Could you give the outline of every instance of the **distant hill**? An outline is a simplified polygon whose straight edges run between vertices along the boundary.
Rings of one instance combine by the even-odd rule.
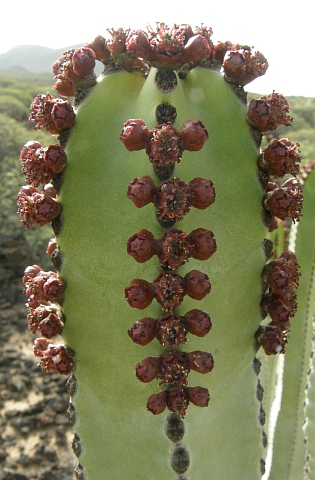
[[[37,45],[19,45],[0,55],[0,71],[33,73],[47,73],[51,74],[51,66],[65,51],[71,48],[78,48],[82,47],[84,43],[81,44],[73,45],[58,49],[53,49]]]

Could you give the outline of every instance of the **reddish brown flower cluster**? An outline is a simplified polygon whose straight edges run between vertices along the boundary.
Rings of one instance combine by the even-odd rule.
[[[205,312],[197,309],[193,309],[184,316],[180,316],[170,312],[157,319],[146,317],[134,323],[129,329],[128,334],[134,343],[143,346],[148,345],[155,337],[163,347],[167,348],[172,352],[179,346],[187,343],[187,334],[189,333],[203,338],[210,330],[212,326],[210,316]]]
[[[266,354],[284,353],[287,341],[287,337],[290,327],[290,318],[294,316],[296,309],[296,296],[295,291],[298,285],[299,277],[299,265],[295,255],[291,252],[286,251],[277,259],[266,265],[263,270],[262,275],[263,294],[261,304],[261,308],[263,319],[269,314],[271,321],[267,326],[260,326],[256,334],[256,339],[263,348]]]
[[[156,187],[151,177],[146,176],[136,178],[129,184],[127,192],[127,197],[133,201],[138,208],[148,205],[150,203],[154,203],[158,220],[161,225],[167,228],[171,227],[178,221],[182,220],[189,211],[191,206],[200,209],[204,209],[210,206],[215,200],[215,192],[212,181],[202,178],[196,178],[187,184],[175,177],[164,181],[160,186]]]
[[[273,176],[282,177],[287,174],[295,176],[299,173],[301,158],[300,144],[294,144],[287,138],[273,139],[268,146],[262,148],[257,162],[259,169],[269,174],[269,176]]]
[[[149,306],[154,297],[161,306],[163,310],[172,312],[175,308],[181,304],[186,294],[190,297],[199,300],[203,299],[211,291],[211,285],[207,275],[197,270],[192,270],[183,277],[173,272],[162,272],[150,283],[142,279],[133,279],[129,286],[125,288],[125,296],[130,306],[141,310]]]
[[[58,92],[60,96],[65,97],[75,96],[76,92],[76,89],[85,89],[94,86],[96,83],[96,76],[94,71],[96,56],[93,50],[86,46],[78,49],[70,49],[63,53],[63,55],[52,65],[52,69],[56,81],[54,86]]]
[[[60,302],[65,290],[65,284],[56,273],[43,271],[38,265],[32,265],[34,266],[27,267],[24,273],[22,280],[25,285],[24,293],[28,296],[28,306],[32,308],[37,308],[40,304],[49,305],[51,302],[56,303]]]
[[[46,338],[51,338],[59,334],[64,324],[64,318],[61,311],[59,307],[55,304],[44,305],[42,304],[35,308],[29,308],[28,314],[29,328],[33,333],[40,331],[41,335]]]
[[[279,126],[283,125],[287,126],[291,125],[292,119],[288,114],[289,113],[290,105],[286,98],[281,94],[273,92],[272,94],[251,100],[248,108],[247,119],[249,124],[263,133],[276,130]]]
[[[291,178],[287,180],[280,186],[276,183],[270,182],[267,184],[263,198],[263,207],[269,212],[272,217],[275,217],[281,220],[290,219],[294,222],[300,219],[303,202],[304,199],[302,186],[296,178]],[[270,231],[274,229],[274,224],[272,220]]]
[[[37,187],[41,184],[44,185],[48,183],[58,175],[63,172],[67,164],[67,157],[65,151],[59,144],[51,145],[47,148],[45,148],[39,143],[35,141],[29,141],[23,147],[20,154],[20,159],[22,163],[22,172],[26,178],[26,183]]]
[[[100,61],[105,64],[110,60],[111,56],[110,51],[107,45],[105,38],[100,35],[97,35],[92,42],[85,44],[85,47],[92,49],[95,55],[96,60]]]
[[[57,135],[64,130],[69,129],[75,122],[76,116],[71,104],[68,100],[64,100],[54,97],[48,93],[44,94],[38,94],[30,105],[31,114],[29,118],[29,122],[36,122],[35,130],[42,128],[52,135]]]
[[[39,332],[44,338],[39,338],[35,341],[34,350],[35,355],[41,358],[40,365],[44,372],[57,371],[64,375],[70,373],[73,365],[73,352],[63,346],[50,343],[47,339],[51,339],[62,332],[64,320],[60,305],[65,291],[65,285],[57,273],[43,271],[38,265],[33,265],[25,270],[22,281],[26,284],[24,292],[28,298],[27,304],[28,310],[28,327],[34,333]],[[60,219],[61,205],[57,199],[58,185],[61,179],[56,177],[62,174],[67,164],[67,156],[60,144],[49,145],[46,149],[37,141],[30,141],[23,146],[20,155],[22,169],[27,185],[21,188],[17,197],[18,212],[22,218],[22,222],[28,230],[33,225],[42,226],[52,222],[56,232],[60,232],[62,223]],[[69,128],[74,124],[76,116],[70,102],[53,96],[48,93],[38,95],[30,105],[31,114],[28,122],[35,122],[35,129],[43,128],[52,135],[58,135]],[[76,75],[81,78],[88,76],[92,65],[89,59],[95,56],[93,52],[88,53],[86,49],[80,49],[75,52],[69,51],[54,64],[53,68],[56,75],[74,79]],[[61,264],[61,254],[55,239],[51,239],[47,249],[55,267],[59,271]],[[41,184],[42,190],[37,189]]]
[[[136,366],[136,375],[139,380],[144,383],[148,383],[155,379],[160,379],[160,386],[165,385],[166,389],[148,398],[147,409],[154,414],[161,413],[166,407],[184,417],[186,412],[187,407],[190,401],[196,405],[203,407],[207,406],[210,398],[208,390],[201,387],[187,388],[188,383],[187,379],[190,369],[205,375],[213,370],[214,363],[212,355],[208,353],[199,351],[195,351],[190,353],[185,353],[179,352],[166,354],[156,357],[149,357],[140,362]]]
[[[55,86],[62,96],[71,96],[75,94],[75,87],[82,89],[95,85],[94,64],[96,59],[101,62],[107,67],[123,68],[128,71],[140,69],[147,73],[151,66],[161,69],[178,70],[184,67],[190,69],[197,65],[202,61],[212,58],[213,45],[211,40],[212,29],[202,26],[196,28],[194,32],[189,25],[176,26],[170,28],[163,23],[157,23],[156,31],[149,27],[147,31],[139,30],[132,31],[119,28],[107,29],[109,36],[107,40],[99,34],[92,42],[87,43],[79,50],[71,49],[65,52],[62,57],[57,60],[53,66],[53,71],[57,81]]]
[[[68,348],[63,345],[59,345],[51,343],[45,338],[37,338],[34,343],[33,351],[35,356],[40,358],[39,366],[40,366],[44,373],[48,374],[55,371],[59,373],[64,375],[68,375],[72,371],[73,367],[73,352]]]
[[[294,222],[300,219],[304,199],[303,194],[302,185],[295,177],[299,174],[301,158],[299,144],[294,144],[287,138],[277,139],[273,138],[269,145],[261,148],[257,161],[259,172],[259,176],[264,193],[262,201],[263,209],[263,219],[270,233],[278,227],[278,219],[284,221],[288,218]],[[247,120],[253,128],[253,132],[261,131],[259,141],[260,143],[262,133],[275,130],[281,125],[290,125],[292,118],[288,116],[290,106],[286,99],[280,94],[274,93],[266,97],[262,97],[258,100],[252,100],[249,107]],[[288,174],[292,177],[282,182],[281,178]],[[254,138],[258,138],[254,132]]]
[[[167,230],[158,240],[155,240],[153,234],[147,230],[142,230],[132,236],[127,243],[127,251],[138,263],[143,263],[151,259],[153,255],[157,255],[163,269],[175,270],[185,263],[191,257],[201,260],[205,260],[211,257],[216,250],[216,243],[212,232],[202,228],[197,228],[188,235],[180,230],[174,229]]]
[[[52,222],[55,218],[59,216],[61,212],[61,205],[56,198],[56,192],[51,184],[46,184],[42,193],[37,188],[30,186],[23,186],[20,190],[17,197],[18,212],[22,218],[21,222],[22,222],[28,230],[33,225],[42,226]]]
[[[173,179],[166,180],[159,186],[155,189],[154,204],[158,221],[162,226],[169,227],[173,226],[178,221],[182,220],[187,213],[189,213],[192,202],[192,197],[189,185],[177,178],[171,178]]]
[[[230,83],[236,84],[241,86],[245,86],[256,78],[264,75],[268,67],[268,63],[265,57],[259,52],[252,53],[251,47],[242,48],[228,50],[224,57],[223,64],[223,68],[226,80]]]
[[[71,49],[65,52],[61,58],[57,60],[53,66],[53,71],[57,80],[55,86],[62,96],[71,96],[75,94],[75,87],[84,88],[94,85],[95,78],[93,69],[95,60],[102,62],[106,68],[122,68],[130,72],[136,69],[147,73],[152,66],[161,71],[178,71],[183,78],[189,70],[196,66],[201,65],[219,70],[223,63],[227,81],[243,86],[266,72],[268,64],[264,56],[259,52],[252,53],[252,47],[237,44],[233,45],[230,41],[220,42],[215,46],[212,41],[212,29],[202,25],[193,29],[190,25],[186,24],[170,27],[163,23],[157,22],[155,29],[149,27],[145,30],[134,30],[119,28],[106,29],[109,35],[107,40],[100,35],[80,49]]]
[[[156,173],[162,181],[169,176],[169,168],[173,169],[175,164],[181,161],[183,151],[199,151],[203,146],[206,140],[209,138],[208,133],[201,121],[197,120],[189,120],[184,123],[180,130],[177,130],[170,122],[161,124],[149,130],[143,121],[138,119],[130,119],[125,123],[119,138],[124,144],[128,151],[136,151],[145,149],[151,163],[153,164]],[[167,173],[164,172],[166,167],[168,167]]]
[[[34,343],[34,355],[41,358],[39,365],[46,375],[53,371],[57,371],[62,374],[69,374],[73,366],[73,352],[61,345],[56,345],[47,341],[60,333],[64,324],[64,319],[60,306],[66,287],[64,283],[55,272],[44,272],[39,266],[34,265],[26,268],[22,280],[25,285],[24,293],[28,298],[27,304],[28,312],[29,329],[35,334],[38,330],[44,338],[37,338]]]
[[[184,64],[191,64],[195,65],[210,55],[213,47],[211,39],[212,30],[205,27],[197,29],[194,33],[190,26],[186,25],[181,26],[175,25],[171,28],[162,23],[157,23],[157,30],[150,29],[146,32],[142,30],[133,31],[128,36],[126,40],[126,49],[135,56],[142,59],[151,66],[158,68],[164,68],[174,70],[180,69]]]
[[[157,379],[161,380],[160,385],[165,387],[162,391],[151,396],[147,403],[147,409],[154,414],[161,413],[166,407],[184,417],[189,402],[202,407],[207,406],[210,398],[208,390],[201,387],[188,388],[187,378],[190,368],[205,374],[213,369],[213,360],[212,355],[204,352],[178,353],[177,348],[186,343],[188,333],[201,337],[205,336],[211,329],[211,320],[207,313],[197,309],[192,310],[184,316],[177,315],[174,310],[182,304],[185,294],[196,300],[201,300],[210,293],[211,287],[208,275],[198,270],[192,270],[183,277],[174,272],[192,257],[199,260],[208,260],[217,249],[213,233],[203,228],[197,228],[188,235],[184,232],[172,227],[178,221],[182,220],[192,206],[199,209],[207,209],[215,200],[215,192],[212,181],[199,177],[194,179],[187,184],[176,177],[171,178],[172,169],[176,163],[180,163],[183,150],[199,151],[208,137],[207,131],[200,121],[192,120],[185,122],[179,131],[174,128],[171,123],[162,123],[150,131],[143,121],[134,119],[125,123],[120,138],[129,151],[145,149],[157,175],[164,180],[157,188],[150,176],[136,177],[128,186],[127,196],[139,208],[154,203],[157,219],[166,230],[157,241],[149,230],[143,229],[131,236],[127,243],[127,253],[140,263],[148,262],[154,255],[158,256],[162,271],[151,283],[143,279],[135,278],[125,290],[125,297],[132,308],[145,309],[155,298],[165,313],[158,319],[147,317],[141,319],[133,324],[127,333],[135,344],[145,346],[155,338],[169,352],[157,357],[148,357],[136,366],[136,377],[144,383]],[[146,41],[140,32],[137,41],[143,46]]]
[[[210,398],[208,389],[198,386],[194,387],[174,388],[170,390],[165,389],[156,394],[150,396],[147,402],[147,409],[154,415],[162,413],[166,407],[171,411],[179,414],[183,419],[185,416],[187,407],[190,402],[199,407],[207,407],[209,403]]]

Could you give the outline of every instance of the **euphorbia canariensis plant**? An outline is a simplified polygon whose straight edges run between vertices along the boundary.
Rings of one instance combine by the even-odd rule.
[[[26,228],[51,223],[54,235],[46,249],[57,272],[44,272],[37,264],[26,268],[23,280],[28,303],[29,329],[38,335],[33,348],[44,374],[55,371],[69,376],[70,416],[75,418],[73,448],[79,460],[75,472],[77,479],[185,480],[226,479],[256,480],[262,477],[280,480],[315,479],[314,450],[314,383],[312,351],[312,317],[314,310],[314,210],[315,182],[312,166],[303,164],[299,146],[286,138],[276,138],[278,126],[291,125],[290,106],[282,94],[273,92],[247,103],[244,86],[267,72],[268,62],[262,54],[245,45],[212,41],[212,28],[157,24],[156,29],[138,30],[109,29],[107,40],[100,35],[81,48],[68,50],[53,66],[58,99],[49,93],[39,94],[31,104],[30,122],[48,131],[55,139],[47,149],[32,140],[23,147],[20,156],[26,183],[18,193],[18,210]],[[271,411],[281,389],[283,397],[277,426]],[[97,80],[94,72],[95,62],[103,62],[104,72]],[[266,133],[276,135],[268,145]]]

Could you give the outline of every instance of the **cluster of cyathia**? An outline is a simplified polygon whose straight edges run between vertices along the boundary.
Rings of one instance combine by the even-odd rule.
[[[190,257],[205,260],[210,258],[216,250],[216,243],[212,232],[202,228],[197,228],[188,235],[184,232],[172,227],[186,215],[192,206],[201,209],[209,207],[215,200],[215,192],[212,182],[203,178],[196,178],[187,184],[175,177],[170,178],[175,163],[179,163],[183,150],[199,151],[209,136],[201,121],[194,120],[186,121],[180,131],[176,130],[171,123],[162,123],[150,131],[142,120],[134,119],[125,123],[120,138],[129,151],[145,149],[156,172],[162,176],[167,176],[160,186],[156,187],[151,177],[145,176],[134,179],[128,186],[127,196],[140,208],[150,203],[154,204],[158,221],[166,230],[160,238],[156,240],[151,232],[145,229],[134,234],[127,242],[127,253],[140,263],[148,261],[154,255],[158,256],[163,271],[151,282],[136,277],[125,290],[126,299],[132,308],[145,309],[155,297],[165,314],[157,319],[146,317],[133,324],[128,331],[130,337],[135,344],[146,345],[155,338],[168,352],[156,357],[149,357],[136,365],[136,375],[139,380],[146,383],[156,379],[160,380],[159,385],[165,387],[159,393],[151,395],[147,402],[147,408],[154,414],[161,413],[167,407],[184,418],[189,401],[200,407],[207,406],[210,398],[208,390],[202,387],[188,387],[187,377],[191,369],[203,374],[210,372],[213,367],[213,359],[211,354],[199,351],[188,353],[178,352],[177,347],[186,343],[188,333],[203,337],[211,330],[211,322],[209,314],[195,308],[182,317],[173,312],[183,302],[185,294],[196,300],[202,300],[212,290],[208,275],[198,270],[192,270],[183,277],[173,271],[188,261]]]
[[[175,164],[180,162],[184,150],[191,151],[199,151],[208,138],[208,133],[201,121],[195,120],[186,121],[183,125],[180,130],[175,129],[171,122],[160,124],[151,130],[147,127],[143,121],[138,119],[132,119],[126,122],[122,131],[120,137],[128,151],[135,151],[145,149],[150,161],[153,165],[155,173],[162,180],[169,178],[173,171]]]
[[[180,230],[172,228],[163,233],[161,237],[156,240],[151,232],[145,229],[142,230],[130,237],[127,243],[127,251],[138,263],[143,263],[151,259],[154,255],[158,256],[161,267],[166,270],[175,270],[185,263],[191,257],[201,260],[206,260],[210,258],[217,249],[213,233],[209,230],[202,228],[198,228],[194,230],[188,235],[184,232]]]
[[[27,301],[29,328],[35,334],[38,330],[44,338],[37,338],[34,343],[34,354],[41,359],[39,365],[46,374],[55,371],[66,375],[71,372],[73,365],[73,352],[62,345],[56,345],[47,340],[61,333],[62,328],[64,324],[64,319],[60,305],[65,289],[65,284],[56,273],[43,271],[39,266],[35,265],[26,268],[22,280],[26,286],[24,292],[28,298],[28,303]]]
[[[211,180],[199,177],[195,178],[187,184],[176,177],[167,179],[156,187],[151,176],[147,176],[137,177],[129,184],[127,192],[127,197],[132,200],[138,208],[148,205],[150,202],[154,204],[158,221],[163,227],[168,228],[172,227],[178,221],[182,220],[189,211],[192,206],[198,209],[204,209],[210,206],[215,200],[215,190]]]
[[[34,129],[36,130],[42,128],[52,135],[59,135],[63,130],[68,129],[75,123],[76,116],[70,101],[57,98],[48,93],[37,95],[31,104],[30,108],[31,110],[31,114],[28,121],[36,123]]]
[[[270,233],[278,227],[278,220],[289,222],[299,221],[303,204],[303,192],[302,185],[296,177],[299,173],[301,160],[299,144],[294,144],[287,138],[277,139],[273,138],[269,144],[261,148],[257,161],[261,183],[264,192],[262,201],[264,222]],[[294,254],[286,251],[279,258],[272,261],[265,266],[262,273],[263,293],[261,303],[261,312],[264,319],[268,314],[272,321],[267,325],[260,326],[256,333],[256,339],[267,354],[284,353],[290,327],[289,319],[294,316],[296,309],[296,296],[295,291],[298,284],[299,275],[298,271],[299,265]],[[250,102],[247,117],[255,138],[260,145],[262,134],[273,132],[281,125],[287,126],[291,125],[292,119],[289,115],[290,104],[283,95],[274,92],[271,94]]]
[[[52,70],[55,76],[56,81],[54,86],[58,92],[60,96],[64,97],[75,96],[76,92],[76,89],[86,89],[95,85],[96,83],[96,75],[94,71],[96,60],[96,55],[92,48],[86,46],[78,49],[70,49],[63,53],[63,54],[52,66]]]
[[[261,312],[264,319],[268,313],[272,321],[268,325],[260,326],[256,334],[256,339],[268,355],[279,353],[284,353],[288,334],[290,327],[290,318],[294,316],[296,309],[296,296],[295,291],[298,285],[299,275],[299,265],[295,256],[292,252],[286,251],[279,258],[268,263],[264,268],[262,272],[262,278],[263,292],[261,304]]]
[[[155,29],[149,27],[145,30],[107,29],[108,35],[107,39],[99,35],[91,42],[87,43],[81,48],[67,50],[54,64],[52,68],[55,78],[55,88],[62,97],[80,96],[82,92],[87,91],[96,84],[94,69],[96,61],[102,62],[107,72],[122,68],[128,71],[137,70],[147,74],[151,67],[158,68],[163,78],[164,72],[179,71],[179,78],[184,78],[191,69],[199,65],[218,70],[222,69],[225,79],[230,83],[242,87],[265,73],[268,67],[268,63],[265,57],[259,52],[254,52],[251,47],[247,45],[233,44],[229,41],[214,44],[212,40],[212,29],[203,25],[194,29],[189,24],[169,26],[164,23],[157,22]],[[177,80],[174,76],[173,81],[175,85]]]
[[[259,170],[259,175],[264,192],[262,203],[263,207],[263,215],[264,221],[270,232],[277,228],[279,219],[283,221],[288,219],[294,222],[299,220],[303,202],[303,195],[302,186],[299,181],[295,178],[299,171],[299,164],[301,160],[299,144],[293,144],[288,138],[283,138],[279,140],[273,139],[269,145],[262,148],[261,149],[257,162]],[[259,144],[260,144],[262,134],[276,130],[279,126],[283,125],[287,126],[291,125],[292,119],[289,115],[290,104],[283,95],[274,92],[271,94],[251,101],[249,105],[247,117],[248,122],[252,128],[255,137]],[[283,181],[283,177],[290,174],[290,178]]]
[[[61,309],[61,303],[65,289],[65,284],[57,273],[43,271],[37,264],[26,268],[22,281],[26,284],[24,292],[28,298],[28,327],[34,334],[38,332],[43,336],[34,341],[34,355],[40,358],[39,365],[46,374],[53,371],[63,374],[69,374],[73,366],[73,352],[64,346],[51,343],[49,340],[57,335],[61,334],[65,319]],[[63,148],[58,144],[50,145],[46,148],[36,141],[30,141],[23,146],[20,155],[22,166],[22,172],[25,176],[26,185],[21,188],[17,198],[18,212],[22,218],[21,221],[28,230],[33,225],[41,226],[51,223],[60,218],[61,210],[61,205],[57,198],[59,180],[67,164],[67,157]],[[31,105],[30,122],[36,122],[35,129],[43,128],[51,134],[56,135],[68,129],[73,125],[76,116],[69,101],[57,100],[49,94],[44,94],[36,97]],[[47,248],[47,252],[51,257],[56,268],[60,269],[60,259],[57,254],[58,250],[55,239],[51,239]]]
[[[51,222],[61,214],[61,205],[56,198],[57,192],[52,183],[49,183],[57,178],[65,169],[67,162],[67,157],[63,148],[59,144],[51,145],[45,149],[39,142],[31,141],[25,144],[20,153],[20,159],[22,163],[22,173],[24,174],[27,185],[21,188],[17,198],[18,206],[18,212],[22,218],[22,222],[28,230],[32,225],[41,226]],[[38,185],[42,185],[42,190],[37,189]]]
[[[187,334],[189,333],[203,338],[210,330],[212,326],[210,316],[205,312],[194,308],[183,316],[176,315],[170,312],[157,319],[146,317],[135,322],[129,329],[128,334],[134,343],[143,346],[148,345],[155,337],[163,347],[167,348],[172,352],[176,349],[177,345],[185,344],[187,341]]]

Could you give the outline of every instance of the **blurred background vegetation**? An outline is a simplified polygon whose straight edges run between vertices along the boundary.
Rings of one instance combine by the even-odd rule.
[[[50,226],[39,228],[31,228],[28,232],[20,222],[17,214],[16,197],[20,188],[24,183],[24,178],[21,172],[21,163],[19,159],[20,152],[24,144],[30,140],[35,140],[45,146],[58,141],[43,131],[34,131],[34,124],[28,124],[29,110],[30,104],[37,94],[49,92],[55,96],[52,75],[47,74],[15,72],[7,73],[0,71],[0,202],[1,206],[0,213],[0,234],[2,239],[19,238],[25,240],[26,246],[32,254],[32,263],[39,263],[41,267],[51,269],[50,259],[45,254],[48,240],[53,234]],[[301,97],[288,97],[291,107],[290,113],[294,120],[291,127],[287,130],[282,126],[276,133],[277,138],[288,137],[292,142],[300,144],[304,162],[315,161],[315,98]],[[248,93],[248,99],[258,98],[260,94]]]
[[[0,255],[3,249],[6,251],[15,245],[17,240],[26,250],[31,262],[38,264],[42,267],[51,270],[52,266],[49,257],[45,253],[48,241],[53,235],[51,225],[40,228],[32,227],[28,232],[20,222],[20,218],[17,214],[16,196],[21,187],[25,182],[24,177],[21,172],[20,152],[24,144],[30,140],[35,140],[46,146],[57,141],[44,131],[34,131],[34,124],[28,124],[29,110],[30,104],[38,93],[44,93],[52,89],[52,76],[44,74],[0,73],[0,206]]]

